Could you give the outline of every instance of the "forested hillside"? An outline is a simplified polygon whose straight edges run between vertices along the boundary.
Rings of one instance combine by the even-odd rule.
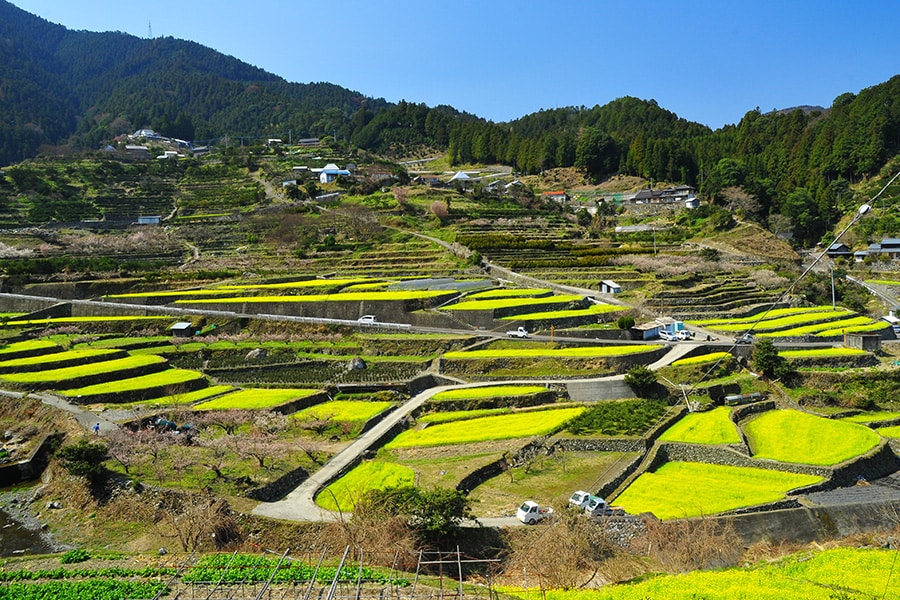
[[[616,173],[695,186],[705,198],[714,198],[743,217],[777,230],[791,230],[800,244],[818,241],[853,201],[849,186],[876,174],[900,150],[900,76],[862,91],[840,95],[829,109],[747,113],[738,123],[715,131],[681,118],[650,100],[626,97],[592,107],[571,107],[537,112],[508,123],[494,123],[448,106],[431,107],[411,102],[388,103],[328,83],[292,84],[277,76],[197,44],[170,38],[142,39],[125,34],[73,31],[40,19],[0,0],[0,104],[5,119],[0,120],[0,166],[34,156],[44,145],[96,150],[115,136],[148,126],[168,137],[208,142],[223,138],[314,137],[335,135],[349,146],[388,156],[407,156],[415,152],[447,153],[450,164],[504,163],[525,174],[557,167],[578,167],[595,181]]]

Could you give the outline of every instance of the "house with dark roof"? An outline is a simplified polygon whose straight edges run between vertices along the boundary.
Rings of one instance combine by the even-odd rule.
[[[662,189],[655,189],[651,188],[643,189],[636,193],[630,200],[631,203],[640,204],[663,204],[667,205],[678,204],[686,205],[688,199],[693,198],[695,190],[692,186],[683,185]]]
[[[837,242],[830,245],[826,251],[827,256],[831,258],[850,258],[852,255],[852,249],[845,244]]]

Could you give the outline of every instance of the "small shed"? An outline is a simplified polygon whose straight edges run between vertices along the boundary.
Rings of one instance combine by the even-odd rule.
[[[175,323],[168,328],[174,337],[185,338],[192,337],[194,333],[194,325],[190,322],[181,321]]]
[[[662,324],[657,321],[651,321],[646,323],[635,325],[632,329],[640,334],[640,339],[645,340],[649,340],[657,338],[661,329],[663,328]]]
[[[660,326],[661,329],[673,334],[678,332],[684,330],[684,322],[670,317],[660,317],[655,320]]]
[[[878,352],[881,348],[882,337],[880,334],[864,333],[850,333],[845,335],[844,345],[849,348],[854,348],[870,352]]]
[[[610,280],[603,280],[600,284],[600,292],[606,294],[617,294],[621,293],[622,289],[620,285]]]

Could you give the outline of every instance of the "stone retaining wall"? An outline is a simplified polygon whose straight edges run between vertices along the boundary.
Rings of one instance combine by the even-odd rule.
[[[5,487],[36,479],[43,471],[49,462],[51,450],[61,442],[65,434],[56,433],[54,434],[45,434],[27,458],[17,462],[0,465],[0,487]]]
[[[245,494],[249,498],[263,502],[274,502],[279,500],[284,497],[309,477],[309,473],[302,467],[298,467],[280,477],[274,481],[262,486],[249,491]]]

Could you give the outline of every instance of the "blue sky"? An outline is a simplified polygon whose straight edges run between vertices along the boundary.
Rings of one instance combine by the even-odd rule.
[[[499,122],[551,107],[604,104],[623,95],[653,100],[682,117],[717,128],[738,121],[750,109],[770,110],[805,104],[829,106],[837,95],[878,84],[900,72],[900,7],[895,0],[802,2],[789,0],[778,2],[745,0],[615,1],[462,0],[441,2],[400,0],[327,3],[297,0],[11,0],[15,6],[71,29],[118,31],[147,38],[149,24],[155,37],[168,36],[195,41],[297,83],[328,81],[377,98],[448,105]]]

